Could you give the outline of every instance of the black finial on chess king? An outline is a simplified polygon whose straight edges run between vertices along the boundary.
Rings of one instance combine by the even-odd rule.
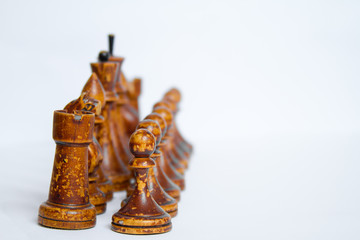
[[[108,35],[109,45],[109,53],[112,57],[113,54],[114,40],[115,37],[114,34],[110,34]]]

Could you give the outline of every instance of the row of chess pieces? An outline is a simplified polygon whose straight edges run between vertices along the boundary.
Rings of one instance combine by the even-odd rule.
[[[138,100],[141,88],[141,79],[135,79],[131,82],[127,81],[121,69],[124,58],[113,56],[113,49],[114,37],[109,34],[109,51],[101,51],[97,63],[91,63],[92,74],[85,85],[79,98],[66,105],[64,110],[54,110],[53,129],[53,138],[56,144],[56,149],[48,199],[39,207],[38,224],[47,227],[61,229],[84,229],[94,227],[96,223],[96,215],[106,212],[106,205],[113,197],[113,192],[126,191],[126,198],[122,201],[120,210],[112,216],[112,230],[122,233],[131,234],[152,234],[168,232],[172,227],[171,219],[177,215],[181,191],[185,186],[184,173],[188,167],[192,146],[181,135],[176,125],[175,118],[181,98],[180,92],[174,87],[165,93],[162,99],[153,106],[153,111],[139,122]]]

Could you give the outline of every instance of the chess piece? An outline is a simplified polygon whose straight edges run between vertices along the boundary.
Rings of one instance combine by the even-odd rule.
[[[185,187],[185,183],[184,176],[179,173],[174,167],[171,163],[171,161],[168,152],[168,143],[169,137],[166,132],[166,134],[162,139],[159,145],[159,151],[163,153],[162,154],[164,159],[164,161],[162,161],[162,167],[164,170],[166,174],[175,184],[179,186],[182,191]],[[163,117],[166,122],[167,126],[167,129],[171,128],[173,119],[171,112],[172,111],[165,107],[157,107],[152,111],[159,114]]]
[[[106,201],[110,201],[113,197],[113,187],[111,182],[108,178],[104,172],[102,168],[103,154],[100,143],[99,143],[98,139],[104,139],[102,134],[104,130],[104,117],[100,114],[95,115],[94,138],[93,142],[96,146],[99,165],[96,168],[96,165],[93,174],[93,179],[90,175],[92,175],[89,171],[90,191],[90,202],[96,206],[93,202],[97,200],[92,200],[91,197],[92,190],[97,190],[91,187],[91,181],[94,180],[97,186],[105,195]],[[101,110],[103,110],[105,105],[105,91],[100,81],[95,73],[93,73],[83,88],[82,93],[86,93],[89,97],[98,100],[101,104]]]
[[[152,154],[154,161],[155,159],[156,164],[155,168],[156,168],[155,174],[157,179],[161,186],[165,191],[168,194],[179,202],[180,200],[180,190],[179,186],[174,183],[166,174],[162,166],[164,165],[163,161],[164,161],[163,155],[159,148],[159,144],[157,144],[156,151]],[[161,133],[162,133],[161,137],[165,136],[167,129],[166,121],[164,119],[160,114],[154,112],[145,117],[145,119],[148,119],[156,121],[159,125],[161,129]],[[161,138],[160,141],[161,143]]]
[[[39,209],[38,221],[40,225],[53,228],[66,229],[85,229],[95,226],[96,220],[96,211],[94,206],[89,202],[88,159],[88,147],[93,139],[94,122],[95,118],[94,113],[81,111],[69,112],[63,110],[54,111],[53,130],[53,138],[56,143],[56,150],[48,200],[42,204]]]
[[[90,99],[96,99],[99,103],[99,109],[95,112],[95,123],[93,141],[89,146],[89,189],[90,201],[95,207],[98,214],[104,213],[106,209],[106,202],[110,194],[112,198],[112,186],[110,180],[105,182],[108,186],[105,185],[105,189],[106,193],[101,191],[99,181],[100,181],[98,171],[102,162],[103,158],[102,150],[100,145],[96,138],[97,133],[99,126],[103,123],[104,119],[100,114],[102,109],[105,104],[105,91],[102,86],[96,74],[92,73],[91,77],[89,79],[82,90],[82,94],[86,94]],[[104,182],[102,182],[101,186],[104,190]]]
[[[176,140],[174,129],[174,124],[175,120],[173,117],[173,125],[169,128],[167,129],[168,143],[168,153],[171,163],[175,168],[178,172],[184,175],[185,169],[187,168],[189,159],[188,158],[184,153],[184,152],[180,147],[179,149],[178,143]],[[168,108],[174,116],[175,116],[177,108],[175,103],[171,102],[168,101],[163,99],[163,100],[157,103],[152,107],[154,108],[162,106]]]
[[[166,193],[159,183],[155,174],[157,170],[156,166],[160,164],[156,162],[160,153],[159,150],[156,149],[154,153],[149,157],[155,160],[156,167],[149,168],[148,177],[148,185],[150,193],[152,197],[162,209],[166,211],[171,217],[175,217],[177,214],[177,208],[178,208],[176,200]],[[138,124],[137,129],[146,129],[151,132],[154,136],[156,140],[155,146],[159,144],[161,139],[161,129],[157,121],[148,119],[144,119]],[[122,205],[126,205],[128,198],[123,201]]]
[[[178,130],[176,123],[176,121],[174,121],[173,128],[174,128],[175,136],[180,146],[187,156],[189,159],[189,157],[193,150],[193,146],[187,141],[184,139]],[[171,88],[165,95],[164,98],[165,99],[178,105],[181,99],[181,94],[179,90],[175,88]],[[176,115],[178,111],[178,107],[175,112],[175,116]]]
[[[119,143],[118,132],[118,126],[116,122],[116,115],[117,117],[116,107],[117,95],[115,91],[115,78],[117,74],[118,63],[111,62],[107,62],[109,54],[105,52],[101,52],[99,55],[100,62],[91,64],[92,71],[96,73],[105,90],[105,105],[102,111],[102,115],[105,119],[101,135],[102,136],[99,142],[103,151],[103,169],[105,173],[109,178],[113,184],[113,191],[120,191],[126,189],[127,186],[131,177],[131,173],[120,157],[119,153],[122,149],[117,148],[122,145]]]
[[[155,201],[151,196],[148,186],[148,173],[149,169],[155,166],[154,160],[150,158],[155,149],[155,145],[156,141],[154,135],[146,129],[139,129],[134,132],[130,139],[129,146],[131,152],[134,156],[134,158],[130,160],[129,165],[134,169],[136,181],[136,186],[127,203],[116,213],[112,216],[112,230],[117,232],[129,234],[151,234],[164,233],[170,231],[172,227],[170,215],[163,210]]]

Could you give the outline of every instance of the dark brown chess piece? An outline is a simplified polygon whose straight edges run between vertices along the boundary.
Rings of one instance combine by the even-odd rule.
[[[155,166],[154,160],[150,158],[155,149],[155,145],[156,141],[154,135],[146,129],[139,129],[134,132],[130,139],[129,146],[131,152],[134,156],[134,158],[130,160],[129,165],[134,169],[136,181],[136,186],[127,203],[116,213],[112,216],[112,230],[117,232],[129,234],[153,234],[164,233],[170,231],[172,227],[170,215],[163,210],[155,201],[151,196],[148,186],[148,173],[149,169]]]
[[[187,155],[188,159],[193,150],[193,146],[187,141],[184,139],[178,130],[176,123],[176,121],[174,121],[173,127],[174,129],[176,141],[177,141],[179,146],[184,152]],[[181,94],[179,90],[175,88],[171,88],[164,96],[164,100],[165,99],[174,103],[177,105],[178,105],[181,99]],[[175,114],[176,115],[178,111],[178,109],[177,107]]]
[[[88,159],[88,146],[93,140],[93,135],[95,115],[93,113],[81,111],[67,112],[63,110],[54,111],[53,132],[53,138],[56,143],[56,149],[52,177],[50,187],[48,200],[42,204],[39,209],[38,221],[40,225],[52,228],[67,229],[85,229],[95,226],[96,220],[96,208],[89,202]]]
[[[104,139],[102,134],[104,130],[104,117],[100,114],[96,114],[95,119],[94,136],[95,140],[93,141],[98,151],[99,164],[96,168],[94,173],[92,177],[90,177],[91,174],[89,172],[89,179],[90,183],[93,179],[96,182],[97,186],[105,195],[108,202],[113,198],[113,187],[111,182],[108,178],[104,172],[102,168],[103,154],[100,143],[99,143],[98,139]],[[105,91],[100,81],[95,73],[93,73],[83,88],[82,92],[87,94],[91,98],[98,100],[101,104],[101,110],[103,110],[105,103]],[[97,205],[91,199],[91,182],[90,184],[90,200],[93,205]]]
[[[156,151],[152,154],[154,161],[155,159],[156,164],[155,168],[156,168],[155,174],[158,181],[162,187],[168,194],[179,202],[180,200],[180,187],[173,182],[166,174],[162,166],[165,164],[163,163],[164,159],[162,153],[159,149],[160,142],[157,146]],[[160,114],[154,112],[145,117],[145,119],[150,119],[156,121],[159,125],[161,129],[162,136],[161,137],[165,136],[167,129],[166,121],[164,119]]]
[[[168,153],[168,143],[169,137],[166,132],[165,135],[162,139],[159,145],[159,151],[163,153],[162,154],[164,159],[164,161],[162,161],[162,167],[164,170],[166,174],[173,182],[179,186],[182,191],[185,187],[185,183],[184,176],[179,173],[174,167],[171,163],[170,157]],[[157,107],[152,111],[159,114],[163,117],[167,124],[167,129],[171,128],[173,119],[172,113],[170,112],[172,111],[165,107]]]
[[[177,208],[178,208],[176,200],[166,193],[159,183],[156,176],[157,167],[152,168],[149,168],[148,177],[148,185],[150,193],[153,198],[161,208],[167,212],[171,217],[175,217],[177,214]],[[157,121],[148,119],[144,119],[138,124],[137,129],[146,129],[152,133],[155,137],[156,141],[156,145],[160,143],[161,138],[162,134],[161,133],[161,129]],[[156,165],[160,164],[156,162],[160,153],[159,150],[156,149],[154,153],[150,157],[155,160]],[[122,202],[122,206],[126,204],[128,200],[128,198]]]
[[[115,91],[115,78],[117,75],[118,63],[111,62],[107,62],[109,55],[107,52],[102,52],[98,55],[101,62],[91,64],[92,71],[96,73],[105,90],[105,105],[102,114],[105,120],[103,127],[102,136],[99,142],[103,151],[103,169],[105,173],[109,178],[113,184],[113,191],[120,191],[126,189],[129,183],[129,179],[132,177],[131,173],[121,158],[119,153],[122,149],[117,148],[122,145],[119,143],[117,119],[116,118],[117,114],[116,107],[117,95]]]

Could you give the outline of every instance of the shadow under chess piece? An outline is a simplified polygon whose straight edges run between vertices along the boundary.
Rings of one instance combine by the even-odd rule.
[[[52,228],[67,229],[84,229],[94,227],[96,222],[96,210],[89,200],[88,161],[88,146],[93,140],[94,121],[95,117],[93,113],[80,111],[71,112],[67,112],[63,110],[54,111],[53,130],[53,138],[56,143],[56,150],[48,200],[42,204],[39,209],[38,221],[40,225]]]
[[[156,166],[152,168],[149,168],[148,177],[148,185],[150,193],[153,198],[163,210],[165,210],[172,218],[176,216],[178,207],[176,200],[166,193],[159,183],[155,174],[157,170]],[[161,139],[161,129],[159,125],[155,120],[145,119],[138,124],[137,129],[146,129],[152,133],[155,137],[156,141],[155,145],[159,144]],[[160,151],[156,150],[150,157],[154,160],[156,165],[160,164],[155,160],[158,155]],[[126,204],[128,200],[128,197],[122,202],[122,206]]]
[[[150,158],[155,149],[155,145],[156,141],[154,135],[146,129],[139,129],[134,132],[130,139],[129,145],[130,150],[134,157],[129,163],[130,167],[134,169],[136,182],[136,186],[127,203],[116,213],[112,216],[112,230],[117,232],[129,234],[155,234],[168,232],[172,229],[171,216],[161,208],[151,196],[148,184],[149,180],[148,175],[149,168],[156,166],[154,160]]]
[[[159,151],[161,152],[164,159],[161,163],[164,170],[166,174],[175,184],[179,186],[181,190],[185,190],[185,181],[184,176],[179,173],[171,163],[172,161],[168,153],[168,143],[169,137],[167,136],[167,132],[166,132],[160,143],[159,145],[158,143]],[[157,107],[152,111],[159,114],[163,117],[167,124],[167,129],[171,128],[173,119],[172,115],[171,110],[165,107]]]
[[[91,64],[92,71],[97,74],[105,90],[105,105],[102,111],[102,114],[105,120],[102,128],[101,138],[99,138],[99,142],[103,151],[103,168],[102,168],[113,184],[113,191],[120,191],[126,189],[132,176],[130,172],[122,159],[121,159],[119,151],[124,150],[119,148],[120,145],[118,135],[118,126],[116,120],[117,113],[116,108],[117,95],[115,91],[115,78],[117,74],[118,63],[111,62],[107,62],[109,56],[107,52],[102,52],[98,55],[101,62]]]
[[[156,168],[155,174],[157,179],[161,186],[165,191],[167,193],[173,198],[177,200],[178,202],[180,201],[180,197],[181,191],[178,185],[177,185],[167,176],[162,167],[163,165],[164,157],[163,159],[162,153],[159,149],[159,143],[156,147],[156,151],[152,154],[152,158],[155,160],[156,164],[155,168]],[[145,119],[148,119],[156,121],[159,125],[161,129],[162,137],[164,136],[167,130],[167,127],[166,122],[164,119],[160,114],[156,113],[152,113],[145,117]],[[161,138],[160,141],[161,143]]]

